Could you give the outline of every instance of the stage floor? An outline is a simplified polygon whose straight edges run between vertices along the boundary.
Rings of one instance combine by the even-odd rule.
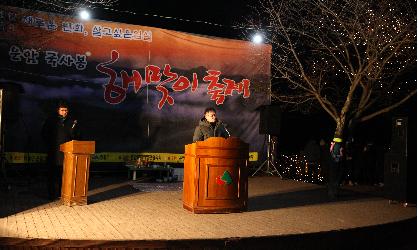
[[[0,206],[0,242],[12,242],[17,239],[24,240],[73,240],[119,241],[152,240],[164,241],[169,240],[194,240],[261,237],[287,235],[295,235],[360,228],[414,219],[417,215],[416,206],[404,207],[400,204],[391,204],[383,197],[382,188],[361,186],[344,188],[340,197],[335,200],[328,200],[325,186],[281,179],[277,177],[249,177],[249,190],[248,211],[240,213],[222,214],[194,214],[182,208],[182,194],[181,185],[171,184],[170,188],[141,189],[141,184],[118,177],[113,178],[96,176],[91,178],[88,205],[70,207],[61,205],[59,201],[49,202],[43,196],[46,191],[40,183],[22,184],[18,185],[8,192],[2,192]],[[161,187],[165,184],[157,184]]]

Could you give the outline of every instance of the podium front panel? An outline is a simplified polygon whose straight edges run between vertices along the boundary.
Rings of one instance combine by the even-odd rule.
[[[198,207],[205,207],[229,208],[238,207],[242,207],[244,199],[244,191],[246,183],[243,183],[242,179],[241,166],[245,166],[245,160],[233,159],[205,158],[200,158],[199,171],[199,184]]]
[[[69,205],[83,205],[87,204],[88,181],[89,177],[89,171],[90,159],[89,155],[74,155],[70,153],[65,153],[64,159],[63,180],[61,194],[61,198],[64,204]]]
[[[75,158],[75,165],[80,167],[76,168],[75,169],[76,173],[75,174],[74,187],[74,191],[73,193],[74,197],[83,197],[87,196],[88,183],[89,167],[89,155],[76,155]]]

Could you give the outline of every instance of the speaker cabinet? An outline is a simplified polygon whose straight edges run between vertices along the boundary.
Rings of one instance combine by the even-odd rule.
[[[404,202],[408,202],[408,177],[407,158],[405,154],[395,153],[390,152],[385,155],[384,165],[385,164],[384,170],[384,174],[385,194],[387,199],[394,200]]]
[[[408,155],[416,151],[416,143],[414,147],[411,137],[411,141],[408,141],[408,133],[413,136],[413,131],[408,128],[408,117],[402,117],[394,117],[392,120],[392,133],[390,151],[385,154],[384,169],[384,174],[385,194],[388,199],[396,201],[409,203],[411,202],[416,203],[416,156]]]
[[[391,147],[391,152],[394,153],[407,155],[408,151],[408,118],[406,117],[396,117],[392,119],[392,126]]]
[[[260,114],[259,133],[262,134],[267,134],[272,135],[279,136],[280,133],[281,121],[282,114],[281,113],[280,107],[276,105],[266,105],[259,107]]]

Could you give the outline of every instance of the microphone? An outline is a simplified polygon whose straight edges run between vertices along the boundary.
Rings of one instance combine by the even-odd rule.
[[[77,124],[77,120],[74,120],[72,127],[73,130],[76,125]]]
[[[228,124],[224,123],[224,126],[226,133],[227,131],[228,137],[231,137],[230,133],[227,129],[227,125]]]

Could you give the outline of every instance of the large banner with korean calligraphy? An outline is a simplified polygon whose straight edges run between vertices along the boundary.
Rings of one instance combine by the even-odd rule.
[[[244,41],[209,37],[150,27],[95,20],[83,21],[73,17],[4,6],[0,6],[0,87],[6,90],[4,107],[6,151],[21,152],[42,152],[44,148],[40,134],[43,121],[53,111],[58,100],[65,100],[70,106],[70,113],[78,121],[82,134],[82,139],[96,141],[96,152],[150,152],[183,153],[185,144],[191,143],[194,130],[206,107],[216,107],[218,118],[226,123],[231,134],[250,144],[250,151],[263,151],[264,135],[258,134],[259,118],[258,107],[269,103],[271,46]]]

